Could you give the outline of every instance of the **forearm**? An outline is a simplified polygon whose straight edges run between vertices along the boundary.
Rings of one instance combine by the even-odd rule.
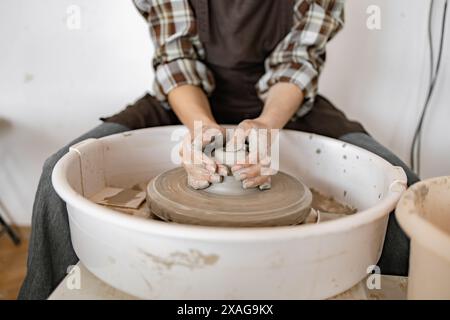
[[[194,127],[194,121],[202,121],[206,125],[215,124],[216,122],[212,114],[208,99],[203,90],[196,86],[190,85],[184,85],[179,87],[178,87],[169,92],[168,97],[169,104],[181,122],[193,133]]]
[[[281,82],[272,86],[269,90],[266,102],[262,112],[258,119],[260,121],[264,123],[270,128],[279,129],[283,128],[292,117],[296,113],[303,102],[304,96],[300,88],[292,83],[285,83]]]

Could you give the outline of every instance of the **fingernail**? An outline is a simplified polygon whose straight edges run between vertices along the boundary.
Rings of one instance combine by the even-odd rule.
[[[271,183],[265,183],[259,186],[260,191],[261,190],[267,190],[271,189]]]
[[[206,168],[207,170],[213,173],[216,171],[216,167],[212,165],[207,165]]]

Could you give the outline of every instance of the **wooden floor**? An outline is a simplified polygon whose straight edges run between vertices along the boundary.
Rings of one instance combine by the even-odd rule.
[[[28,243],[30,232],[30,228],[14,228],[20,235],[22,241],[19,246],[15,246],[7,234],[0,235],[0,300],[11,299],[16,299],[20,287],[24,278],[26,271],[26,266]]]

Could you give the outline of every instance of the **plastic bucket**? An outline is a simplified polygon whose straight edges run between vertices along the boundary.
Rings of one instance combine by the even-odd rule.
[[[402,197],[397,206],[396,214],[400,224],[411,239],[411,248],[408,293],[408,299],[450,299],[450,177],[440,177],[421,182],[411,187]]]

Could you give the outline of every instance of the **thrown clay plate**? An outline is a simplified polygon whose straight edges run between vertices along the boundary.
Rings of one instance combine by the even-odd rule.
[[[187,174],[183,168],[177,168],[161,174],[151,180],[147,187],[147,202],[152,213],[164,220],[179,223],[209,226],[232,227],[262,227],[296,225],[302,223],[310,212],[312,197],[310,190],[296,178],[281,172],[272,177],[272,189],[261,191],[257,189],[243,190],[239,183],[235,182],[233,177],[227,177],[223,183],[214,185],[206,190],[195,190],[187,185]]]

